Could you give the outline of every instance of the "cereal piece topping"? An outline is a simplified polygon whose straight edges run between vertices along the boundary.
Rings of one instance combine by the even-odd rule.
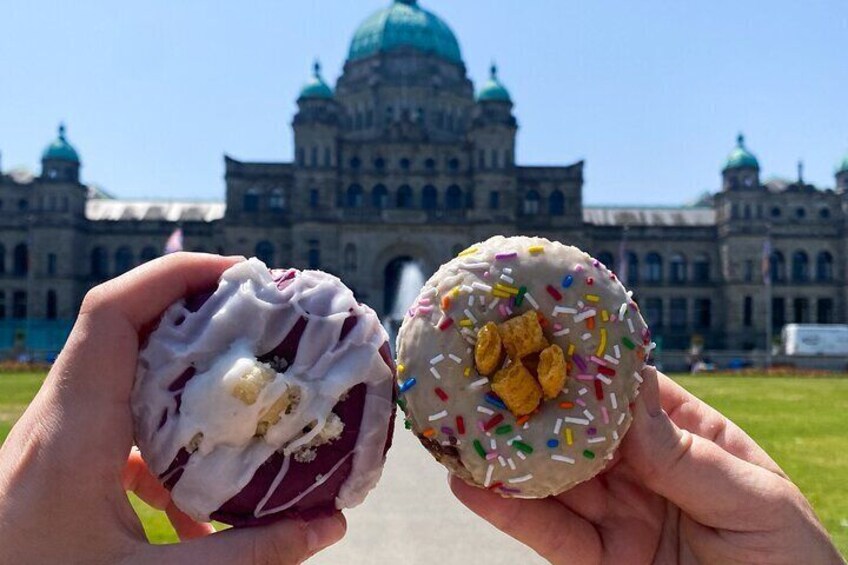
[[[548,343],[543,334],[542,327],[535,311],[530,310],[519,316],[515,317],[498,325],[498,329],[505,348],[510,358],[516,361],[532,353],[538,352],[547,347]]]
[[[503,401],[515,416],[522,416],[532,413],[538,406],[542,398],[542,390],[532,374],[519,361],[515,361],[495,374],[492,383],[492,389]]]
[[[563,350],[557,345],[553,344],[542,351],[539,357],[539,362],[537,372],[538,379],[544,393],[545,399],[552,399],[559,395],[562,390],[566,380],[566,367]]]
[[[490,376],[500,367],[503,362],[504,355],[502,342],[497,325],[493,322],[488,322],[478,333],[474,354],[477,370],[481,375]]]
[[[248,369],[238,376],[237,380],[231,391],[232,396],[243,402],[244,404],[251,405],[255,403],[264,388],[275,379],[276,375],[275,371],[265,364],[259,363],[253,363]]]

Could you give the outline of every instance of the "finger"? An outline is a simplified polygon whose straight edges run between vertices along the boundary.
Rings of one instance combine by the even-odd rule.
[[[657,373],[662,407],[676,425],[715,443],[733,455],[772,471],[785,478],[785,474],[773,459],[751,438],[740,428],[718,411],[696,397],[662,373]]]
[[[171,502],[170,493],[149,470],[140,453],[137,449],[133,448],[128,459],[122,475],[122,483],[124,490],[135,493],[143,502],[158,510],[165,510]]]
[[[772,525],[772,520],[779,519],[769,510],[783,503],[788,483],[773,473],[734,456],[712,442],[676,426],[661,408],[656,370],[652,369],[643,371],[644,381],[635,405],[634,421],[622,447],[623,455],[629,465],[648,488],[669,500],[704,525],[746,531]]]
[[[597,563],[602,559],[602,545],[598,533],[592,525],[575,514],[554,498],[542,499],[530,499],[504,498],[491,491],[471,486],[459,478],[451,476],[449,480],[452,492],[465,506],[500,530],[528,546],[544,558],[555,564],[566,563]]]
[[[346,531],[346,524],[342,515],[337,513],[331,516],[306,522],[301,520],[285,520],[266,526],[251,528],[235,528],[183,543],[166,546],[149,546],[150,561],[162,561],[180,563],[202,563],[206,565],[222,564],[231,565],[253,563],[273,563],[283,565],[299,564],[316,553],[341,539]]]
[[[177,508],[172,501],[165,510],[166,514],[181,542],[204,537],[209,535],[215,533],[215,529],[210,523],[198,522]]]

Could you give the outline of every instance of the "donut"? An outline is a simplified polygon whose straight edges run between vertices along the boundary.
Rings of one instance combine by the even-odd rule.
[[[541,238],[497,236],[472,246],[441,267],[426,283],[405,316],[397,337],[397,368],[401,406],[406,415],[406,424],[438,461],[467,483],[491,489],[505,497],[540,498],[558,494],[598,474],[612,456],[632,421],[631,405],[642,379],[640,374],[652,345],[650,333],[632,296],[608,268],[577,248]]]
[[[373,310],[357,302],[353,294],[337,277],[318,271],[270,270],[256,258],[236,264],[223,273],[216,288],[170,305],[141,350],[131,400],[136,442],[148,467],[170,491],[175,505],[197,521],[216,520],[237,526],[261,525],[284,517],[316,517],[359,504],[378,481],[391,440],[396,399],[395,370],[386,333]]]

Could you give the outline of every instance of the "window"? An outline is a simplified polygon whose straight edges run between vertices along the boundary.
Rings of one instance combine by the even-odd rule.
[[[356,112],[354,122],[354,128],[358,130],[363,128],[363,114],[360,112]]]
[[[426,210],[433,210],[437,209],[438,205],[438,194],[436,188],[430,185],[428,185],[423,188],[422,195],[422,208]]]
[[[355,244],[350,243],[345,246],[344,255],[344,269],[347,274],[355,273],[357,269],[357,250]]]
[[[402,158],[400,161],[400,168],[405,171],[407,171],[411,168],[411,163],[410,159],[406,158]]]
[[[361,162],[360,158],[356,157],[353,157],[350,161],[350,165],[351,169],[358,170],[361,166]]]
[[[681,253],[676,253],[671,258],[669,266],[670,270],[669,274],[670,282],[675,283],[682,283],[686,282],[687,276],[687,265],[685,257]]]
[[[356,184],[350,186],[347,190],[346,196],[346,200],[345,204],[347,208],[361,208],[363,204],[363,190],[361,186]]]
[[[498,152],[496,149],[492,149],[491,152],[491,162],[492,168],[496,168],[496,169],[500,167]]]
[[[663,264],[661,256],[657,253],[653,252],[646,255],[645,266],[645,281],[649,283],[658,283],[662,282],[663,276],[662,277]]]
[[[806,214],[806,209],[802,207],[798,207],[795,211],[795,215],[797,219],[801,219],[805,218]]]
[[[252,188],[245,193],[243,203],[243,207],[245,212],[257,212],[259,208],[259,193],[258,189]]]
[[[557,189],[552,192],[549,198],[549,214],[552,216],[560,216],[564,215],[564,196],[562,192]]]
[[[794,323],[805,323],[809,321],[809,303],[808,299],[799,297],[794,299],[793,303]]]
[[[645,303],[645,312],[648,324],[652,328],[661,328],[663,321],[663,306],[661,298],[648,298]]]
[[[687,324],[687,300],[684,298],[672,298],[670,301],[670,324],[672,328],[678,329],[685,328]]]
[[[480,149],[478,153],[478,168],[481,169],[485,169],[485,150],[481,149]]]
[[[435,170],[435,160],[431,158],[429,158],[425,160],[425,166],[426,170],[431,171]]]
[[[13,274],[16,276],[27,276],[29,266],[28,249],[27,244],[21,243],[14,248],[13,255]]]
[[[489,210],[500,210],[500,191],[490,191],[489,196]]]
[[[828,208],[821,208],[819,211],[819,217],[822,219],[829,219],[830,217],[830,209]]]
[[[828,324],[833,323],[834,319],[833,312],[833,300],[829,298],[820,298],[817,302],[817,323],[822,324]]]
[[[707,283],[710,279],[710,260],[708,255],[704,253],[697,255],[694,259],[692,273],[694,282],[699,283]]]
[[[152,260],[158,257],[158,253],[156,249],[152,246],[147,246],[142,249],[140,257],[141,262],[144,263]]]
[[[268,267],[272,269],[275,265],[275,249],[273,244],[268,241],[261,241],[256,244],[254,251],[254,255]]]
[[[462,190],[456,185],[452,185],[447,189],[446,200],[446,208],[449,210],[461,210],[463,207],[463,197]]]
[[[25,319],[27,316],[27,292],[18,290],[13,292],[12,315],[13,319]]]
[[[451,158],[448,163],[448,166],[451,171],[458,171],[458,170],[460,166],[459,160],[455,158]]]
[[[776,297],[772,299],[772,328],[775,330],[780,330],[785,324],[785,300],[781,297]]]
[[[0,319],[5,319],[6,317],[6,295],[4,291],[0,291]]]
[[[298,164],[302,166],[305,165],[305,149],[301,147],[297,149],[297,160]]]
[[[509,167],[511,165],[512,159],[511,151],[509,150],[504,150],[504,165],[505,167]]]
[[[6,270],[6,255],[5,246],[1,245],[0,246],[0,274],[5,274]]]
[[[408,185],[403,185],[398,189],[397,198],[397,207],[403,209],[408,209],[413,207],[413,193],[412,188]]]
[[[283,191],[279,189],[272,190],[269,200],[269,208],[273,211],[278,212],[284,210],[285,206],[285,196]]]
[[[48,253],[47,258],[47,275],[55,275],[57,272],[57,255],[54,253]]]
[[[525,195],[524,201],[523,212],[526,215],[539,214],[539,206],[540,196],[538,192],[534,190],[529,190]]]
[[[639,280],[639,259],[635,252],[627,252],[627,260],[624,271],[621,275],[626,280],[626,284],[631,285],[637,284]]]
[[[390,121],[389,122],[393,120],[395,116],[394,108],[391,106],[387,106],[385,111],[385,115],[386,121]]]
[[[316,189],[310,189],[309,196],[309,205],[311,209],[315,209],[319,207],[320,203],[320,192]]]
[[[105,280],[108,276],[108,257],[106,249],[98,246],[91,251],[90,260],[90,272],[92,277],[97,280]]]
[[[792,264],[792,278],[793,282],[807,282],[809,278],[808,256],[805,252],[800,250],[793,253]]]
[[[752,327],[753,323],[753,299],[751,296],[747,296],[744,298],[743,311],[743,327]]]
[[[781,209],[778,207],[773,207],[771,210],[771,216],[774,218],[779,218],[781,215]]]
[[[374,167],[379,171],[381,171],[385,169],[385,159],[381,157],[378,157],[374,162]]]
[[[786,278],[786,265],[784,255],[779,251],[774,251],[771,256],[770,263],[770,273],[771,281],[777,283],[785,282]]]
[[[388,190],[384,185],[380,184],[375,186],[372,190],[372,204],[374,208],[379,209],[385,209],[388,205]]]
[[[20,199],[18,203],[18,210],[21,211],[25,211],[29,208],[27,199]]]
[[[613,254],[607,251],[601,251],[596,257],[599,261],[611,271],[614,271],[615,267],[615,262]]]
[[[744,263],[744,282],[753,282],[754,273],[754,260],[746,260]]]
[[[328,147],[324,149],[324,166],[327,167],[331,167],[332,163],[332,158],[331,149]]]
[[[699,329],[707,329],[711,327],[711,299],[701,298],[695,300],[695,327]]]
[[[749,204],[745,204],[743,208],[743,218],[746,219],[750,219],[751,217],[751,207]]]
[[[820,282],[828,282],[833,280],[833,256],[827,251],[823,251],[818,254],[816,262],[816,279]]]
[[[310,240],[307,260],[309,269],[320,269],[321,264],[320,255],[320,245],[319,241],[315,240]]]
[[[57,295],[55,290],[48,290],[46,298],[46,319],[56,320],[58,316]]]
[[[366,112],[365,117],[365,126],[370,129],[373,125],[374,119],[374,114],[373,110],[369,108]]]
[[[115,252],[115,267],[116,275],[122,274],[133,268],[133,257],[132,250],[127,246],[122,246]]]
[[[311,163],[310,163],[312,167],[317,167],[318,165],[318,147],[314,145],[311,149]]]

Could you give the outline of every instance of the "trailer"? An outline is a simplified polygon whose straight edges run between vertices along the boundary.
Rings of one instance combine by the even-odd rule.
[[[788,324],[783,327],[781,334],[781,347],[783,355],[792,356],[805,356],[848,357],[848,325],[840,324]]]

